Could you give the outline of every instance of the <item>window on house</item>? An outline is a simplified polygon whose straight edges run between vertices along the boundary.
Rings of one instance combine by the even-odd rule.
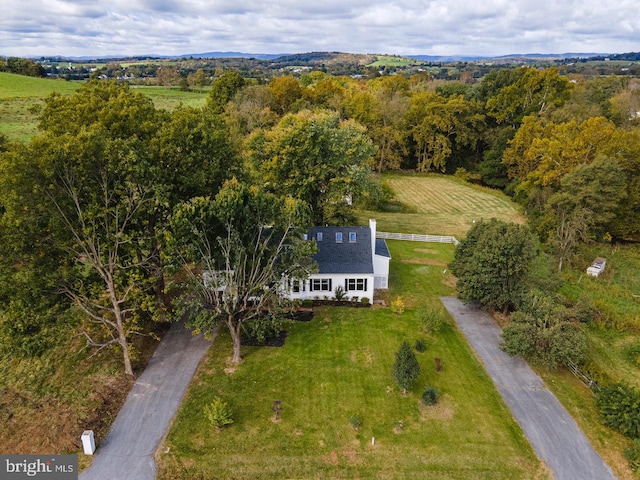
[[[342,232],[336,232],[335,237],[336,243],[342,243],[343,239],[342,234]]]
[[[321,232],[317,232],[316,236],[316,240],[318,241],[322,241],[323,239],[323,233]]]
[[[310,291],[332,291],[332,279],[310,279]]]
[[[367,279],[347,279],[345,283],[346,291],[366,291],[367,289]]]
[[[292,285],[292,291],[295,293],[303,292],[305,291],[306,283],[305,281],[297,280],[293,280]]]
[[[355,243],[356,241],[356,232],[349,232],[349,242],[351,243]]]

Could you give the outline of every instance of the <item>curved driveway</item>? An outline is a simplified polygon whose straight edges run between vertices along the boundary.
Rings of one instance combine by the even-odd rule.
[[[497,388],[537,454],[553,472],[556,480],[612,480],[616,478],[610,469],[595,451],[577,424],[555,397],[544,385],[541,379],[521,358],[509,356],[499,349],[501,330],[490,315],[470,305],[464,304],[456,298],[440,298],[443,304],[454,318],[470,344],[480,357]]]
[[[181,322],[173,325],[165,335],[144,371],[139,377],[118,414],[107,437],[97,450],[92,465],[79,476],[79,480],[154,480],[156,476],[155,452],[179,406],[190,382],[201,360],[211,345],[202,335],[194,336]]]

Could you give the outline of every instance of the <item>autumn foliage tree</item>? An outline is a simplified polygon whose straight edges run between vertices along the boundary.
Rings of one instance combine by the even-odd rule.
[[[354,199],[366,189],[369,182],[371,158],[374,150],[362,127],[353,121],[342,121],[337,114],[327,112],[313,113],[306,111],[285,116],[273,129],[255,132],[248,142],[249,154],[257,182],[263,183],[267,191],[291,196],[304,202],[309,206],[314,225],[341,224],[353,220],[352,207],[349,199]]]

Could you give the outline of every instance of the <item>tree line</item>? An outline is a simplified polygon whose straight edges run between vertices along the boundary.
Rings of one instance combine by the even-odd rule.
[[[32,60],[18,57],[0,57],[0,72],[4,72],[35,77],[46,77],[46,70],[42,65]]]

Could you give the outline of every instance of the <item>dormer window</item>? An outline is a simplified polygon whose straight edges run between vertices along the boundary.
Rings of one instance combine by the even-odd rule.
[[[316,236],[316,240],[318,241],[322,241],[323,239],[323,233],[321,232],[317,232]]]
[[[343,241],[342,232],[336,232],[335,237],[336,243],[342,243]]]
[[[349,243],[355,243],[356,241],[356,232],[349,232]]]

